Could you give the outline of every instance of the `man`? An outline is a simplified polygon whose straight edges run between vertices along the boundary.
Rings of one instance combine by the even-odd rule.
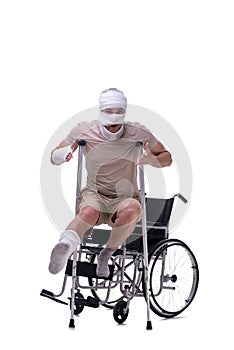
[[[122,91],[112,88],[103,91],[100,95],[99,100],[100,112],[99,121],[85,122],[79,123],[51,154],[51,162],[57,165],[69,161],[77,147],[77,140],[85,140],[84,153],[86,159],[87,179],[86,187],[81,190],[81,201],[74,219],[61,235],[60,240],[52,250],[49,271],[53,274],[60,272],[66,264],[68,258],[75,250],[86,232],[95,225],[106,223],[112,227],[110,237],[105,247],[98,256],[97,275],[106,278],[109,274],[108,261],[116,249],[130,236],[141,216],[140,196],[137,185],[137,161],[136,142],[142,142],[145,150],[138,164],[149,164],[155,167],[163,167],[168,166],[172,163],[171,155],[147,128],[138,123],[124,122],[127,105],[127,100]]]

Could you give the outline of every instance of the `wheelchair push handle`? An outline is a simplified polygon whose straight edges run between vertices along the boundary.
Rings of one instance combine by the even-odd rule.
[[[182,201],[183,201],[185,205],[188,201],[182,194],[179,193],[173,196],[175,197],[173,198],[177,197]]]

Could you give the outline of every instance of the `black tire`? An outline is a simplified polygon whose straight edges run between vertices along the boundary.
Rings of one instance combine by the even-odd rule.
[[[119,300],[114,307],[113,314],[113,316],[116,322],[120,324],[122,324],[127,318],[129,313],[129,309],[126,310],[127,302],[123,301],[125,300]]]
[[[151,310],[161,317],[170,318],[176,316],[184,311],[192,302],[196,294],[199,281],[199,271],[196,259],[190,248],[182,241],[175,239],[168,239],[160,242],[152,250],[149,255],[149,280],[150,302],[150,306]],[[145,290],[144,279],[143,280],[143,289],[145,295]]]

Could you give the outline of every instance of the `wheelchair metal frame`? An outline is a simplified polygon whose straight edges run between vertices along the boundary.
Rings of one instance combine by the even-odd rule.
[[[139,165],[139,177],[142,212],[141,224],[137,224],[136,228],[140,228],[142,235],[141,249],[129,249],[130,245],[126,242],[123,246],[114,253],[111,259],[112,263],[109,266],[111,272],[109,278],[99,278],[95,272],[96,268],[95,259],[102,248],[95,246],[93,242],[87,236],[81,245],[72,255],[68,261],[62,286],[61,293],[55,294],[43,289],[41,295],[63,304],[70,305],[71,313],[69,327],[75,328],[74,316],[82,312],[84,306],[96,307],[102,305],[113,309],[113,315],[116,322],[123,323],[128,316],[130,301],[135,297],[144,297],[146,302],[146,329],[152,329],[152,325],[150,313],[150,309],[162,317],[174,317],[185,309],[192,301],[196,293],[199,278],[198,267],[195,257],[188,246],[183,242],[175,239],[169,241],[168,223],[175,196],[185,203],[188,201],[180,194],[176,194],[173,199],[170,211],[166,223],[157,225],[157,223],[147,221],[144,175],[144,169],[143,165]],[[191,291],[184,306],[179,310],[169,311],[155,299],[161,294],[162,290],[175,290],[174,284],[177,279],[176,275],[164,275],[167,251],[167,247],[183,247],[188,254],[191,261],[193,273],[192,277],[193,281]],[[162,260],[161,273],[159,280],[158,293],[150,293],[149,278],[149,267],[150,258]],[[78,158],[77,179],[75,213],[76,213],[80,202],[83,152],[83,147],[87,143],[83,140],[78,141]],[[163,238],[151,247],[147,240],[148,236],[147,231],[152,230],[163,230]],[[70,303],[67,303],[57,298],[64,293],[67,281],[67,277],[72,277],[72,283]],[[115,301],[110,300],[110,293],[118,286],[120,291],[120,296]],[[80,292],[81,289],[90,289],[95,298],[89,296],[86,300]],[[143,149],[142,143],[138,142],[137,147],[138,159],[142,155]],[[105,298],[101,299],[97,293],[103,290],[107,292]],[[125,271],[131,266],[133,267],[132,278]],[[82,283],[82,278],[89,282],[87,286]],[[150,284],[152,287],[152,269],[150,272]],[[153,260],[153,268],[157,264]],[[172,283],[167,285],[163,283]],[[85,255],[86,261],[83,260]]]

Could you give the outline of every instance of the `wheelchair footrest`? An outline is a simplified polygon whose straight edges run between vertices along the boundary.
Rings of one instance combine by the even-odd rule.
[[[76,275],[79,276],[91,278],[96,278],[110,280],[113,278],[114,269],[114,265],[108,265],[110,272],[109,276],[107,277],[101,277],[97,276],[96,272],[97,264],[87,262],[77,261],[77,264]],[[70,258],[67,263],[65,274],[71,276],[72,276],[72,270],[73,262]]]
[[[86,299],[82,297],[78,298],[76,296],[75,300],[75,304],[76,302],[77,304],[86,306],[94,308],[98,308],[100,305],[100,304],[99,300],[93,297],[89,296],[88,295],[87,299]],[[70,296],[68,299],[71,300]]]
[[[99,300],[90,296],[88,296],[86,302],[88,303],[84,305],[95,308],[98,308],[100,304],[99,305]]]
[[[67,305],[69,304],[61,300],[56,298],[53,293],[47,290],[43,289],[42,290],[40,294],[41,296],[46,297],[56,302],[66,305]]]

